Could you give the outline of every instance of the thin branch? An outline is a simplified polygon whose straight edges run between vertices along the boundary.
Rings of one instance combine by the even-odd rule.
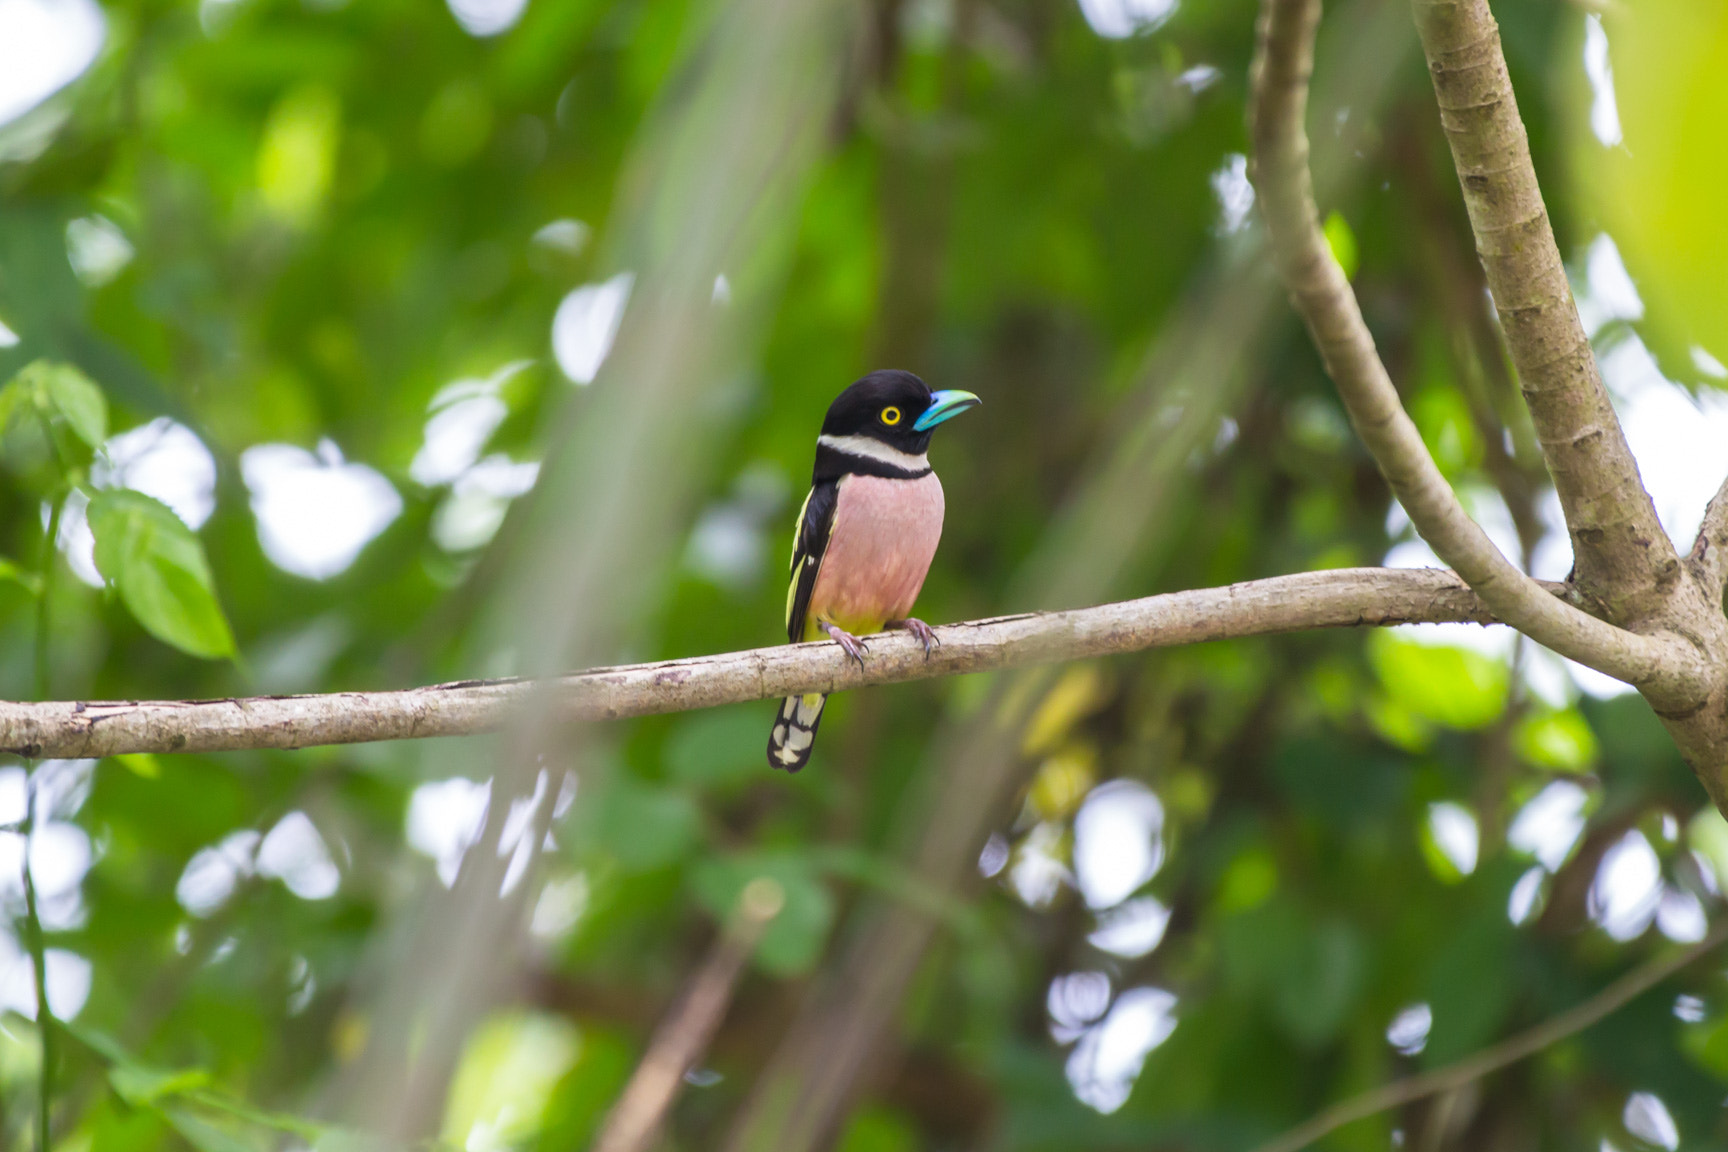
[[[949,625],[935,630],[940,642],[928,657],[912,637],[899,633],[870,638],[870,652],[861,668],[830,642],[780,646],[656,663],[599,668],[566,676],[546,687],[561,722],[593,721],[678,712],[755,700],[1030,666],[1211,641],[1322,628],[1452,622],[1495,623],[1480,599],[1449,571],[1365,568],[1306,573],[1060,612],[1034,613]],[[398,691],[171,701],[0,703],[0,752],[29,757],[100,757],[124,754],[276,749],[484,733],[502,726],[535,685],[521,680],[465,681]],[[1564,594],[1556,583],[1545,594]]]
[[[31,764],[26,781],[27,801],[22,831],[24,842],[21,877],[25,903],[24,933],[32,967],[34,985],[40,1065],[38,1080],[36,1123],[37,1147],[51,1149],[55,1062],[55,1020],[48,1000],[45,939],[33,874],[33,854],[42,788],[41,766]],[[62,513],[69,495],[56,493],[43,542],[35,620],[34,654],[36,689],[39,696],[48,696],[51,690],[50,634],[52,601]],[[51,433],[48,438],[51,447],[56,443]]]
[[[1422,537],[1457,571],[1498,617],[1555,651],[1665,697],[1678,688],[1681,696],[1706,678],[1693,652],[1683,644],[1627,632],[1555,598],[1503,556],[1465,510],[1430,455],[1380,359],[1351,288],[1320,228],[1310,177],[1305,123],[1315,35],[1320,15],[1320,0],[1264,0],[1255,65],[1253,102],[1254,176],[1279,267],[1357,430]]]
[[[1719,595],[1728,588],[1728,478],[1707,507],[1701,527],[1691,551],[1690,558],[1704,587],[1717,590]]]
[[[1650,961],[1615,980],[1595,996],[1519,1034],[1443,1068],[1399,1080],[1328,1108],[1303,1124],[1256,1148],[1254,1152],[1297,1152],[1343,1126],[1426,1097],[1458,1089],[1502,1069],[1594,1025],[1699,958],[1728,941],[1728,919],[1717,924],[1703,940],[1679,952]]]
[[[21,876],[26,905],[25,922],[26,944],[32,966],[40,1060],[36,1117],[37,1147],[45,1149],[51,1148],[52,1116],[54,1097],[55,1021],[48,998],[45,940],[34,882],[31,851],[40,814],[39,807],[41,789],[40,766],[28,777],[26,814],[22,829],[24,846]]]
[[[733,923],[724,930],[679,1000],[657,1030],[647,1051],[610,1114],[592,1152],[649,1152],[679,1092],[683,1079],[708,1047],[732,999],[740,975],[768,923],[783,909],[784,893],[777,881],[761,876],[744,887]]]
[[[43,543],[43,554],[39,570],[34,627],[34,673],[36,694],[45,698],[51,694],[52,670],[49,641],[51,632],[51,607],[57,570],[56,559],[64,506],[68,497],[62,493],[54,497],[51,511]],[[48,442],[54,443],[51,435]]]
[[[1575,304],[1538,183],[1489,0],[1412,0],[1412,7],[1483,266],[1527,404],[1570,529],[1579,587],[1608,605],[1611,619],[1644,619],[1666,602],[1680,571],[1673,546],[1658,519],[1603,383]]]

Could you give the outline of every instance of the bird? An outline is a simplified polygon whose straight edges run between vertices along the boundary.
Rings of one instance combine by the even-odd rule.
[[[936,639],[928,624],[910,615],[937,548],[944,519],[943,490],[925,455],[935,427],[982,403],[972,392],[932,389],[908,370],[877,370],[849,385],[829,406],[818,437],[811,486],[795,525],[786,608],[786,629],[790,644],[830,638],[862,666],[868,647],[859,637],[892,628],[909,632],[923,645],[927,659]],[[769,765],[794,774],[807,764],[827,696],[813,693],[787,697],[781,706],[766,746]]]

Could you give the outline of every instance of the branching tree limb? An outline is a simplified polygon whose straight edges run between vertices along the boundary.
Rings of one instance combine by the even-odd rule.
[[[1382,363],[1347,278],[1322,234],[1312,190],[1305,123],[1315,35],[1320,17],[1320,0],[1267,0],[1262,12],[1252,108],[1255,181],[1280,269],[1359,433],[1422,537],[1460,574],[1499,618],[1562,654],[1634,684],[1648,685],[1681,668],[1690,673],[1694,655],[1674,642],[1636,635],[1592,616],[1552,596],[1505,557],[1471,519],[1429,453]]]
[[[833,642],[788,645],[664,662],[594,669],[563,677],[546,692],[561,722],[619,719],[817,692],[1028,666],[1211,641],[1319,628],[1450,622],[1492,623],[1495,618],[1455,575],[1441,570],[1343,569],[1273,578],[1062,612],[1033,613],[938,627],[939,644],[927,658],[915,640],[899,633],[875,637],[863,668],[847,658]],[[461,681],[401,691],[175,701],[0,703],[0,751],[29,757],[97,757],[121,754],[276,749],[481,733],[499,729],[537,686],[528,680]]]
[[[1682,950],[1652,960],[1620,977],[1593,997],[1517,1035],[1449,1065],[1400,1080],[1334,1105],[1297,1127],[1256,1148],[1254,1152],[1298,1152],[1345,1125],[1430,1096],[1455,1091],[1587,1029],[1728,941],[1728,923],[1721,923],[1701,941]]]
[[[1572,533],[1577,563],[1572,594],[1560,601],[1545,593],[1500,553],[1466,514],[1404,411],[1346,279],[1322,235],[1308,172],[1305,118],[1320,0],[1264,0],[1254,72],[1252,121],[1254,176],[1281,271],[1361,436],[1420,533],[1496,615],[1550,649],[1638,686],[1719,808],[1728,813],[1728,629],[1719,574],[1679,563],[1640,480],[1584,338],[1535,179],[1493,20],[1484,0],[1415,0],[1418,22],[1489,282]]]
[[[1707,590],[1715,588],[1720,596],[1728,583],[1728,478],[1707,507],[1703,522],[1689,556],[1699,583]]]
[[[1577,310],[1542,196],[1502,50],[1498,28],[1486,0],[1413,0],[1414,15],[1481,258],[1514,365],[1570,530],[1576,564],[1575,581],[1587,595],[1608,605],[1610,618],[1629,625],[1661,610],[1680,574],[1673,546],[1660,524],[1607,393]]]

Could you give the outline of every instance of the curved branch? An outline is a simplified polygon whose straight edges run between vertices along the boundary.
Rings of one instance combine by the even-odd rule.
[[[1514,366],[1570,529],[1579,587],[1608,605],[1613,620],[1638,620],[1652,613],[1666,600],[1680,572],[1673,544],[1660,524],[1607,393],[1577,310],[1541,193],[1489,0],[1412,0],[1413,11],[1480,256]]]
[[[1255,147],[1253,174],[1280,270],[1357,430],[1422,537],[1473,588],[1495,615],[1556,652],[1648,690],[1660,681],[1659,696],[1704,677],[1689,646],[1627,632],[1557,599],[1503,556],[1466,512],[1430,455],[1380,359],[1351,287],[1322,234],[1312,191],[1305,120],[1315,35],[1320,15],[1320,0],[1264,0],[1254,70],[1251,129]]]
[[[1297,1152],[1349,1123],[1431,1096],[1457,1089],[1519,1061],[1592,1026],[1728,940],[1728,920],[1718,924],[1703,940],[1675,954],[1654,959],[1617,979],[1593,997],[1517,1035],[1445,1067],[1400,1080],[1334,1105],[1301,1125],[1257,1147],[1253,1152]]]
[[[733,703],[1081,659],[1156,648],[1320,628],[1451,622],[1495,623],[1478,596],[1449,571],[1369,568],[1322,571],[1183,592],[1071,611],[1024,614],[936,628],[940,643],[928,657],[909,634],[874,637],[862,669],[829,641],[579,672],[563,677],[548,691],[563,722],[591,721],[685,711]],[[98,757],[122,754],[275,749],[482,733],[498,729],[537,687],[530,680],[463,681],[400,691],[149,702],[0,702],[0,751],[27,757]],[[1543,595],[1560,595],[1564,586],[1549,585]]]

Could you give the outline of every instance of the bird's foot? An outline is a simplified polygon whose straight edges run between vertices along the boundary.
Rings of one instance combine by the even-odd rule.
[[[922,644],[927,660],[933,647],[940,644],[940,640],[929,625],[916,618],[907,618],[900,620],[890,620],[885,625],[885,629],[902,630],[909,632]]]
[[[831,623],[824,621],[819,623],[820,629],[841,646],[844,651],[862,667],[864,666],[863,654],[869,650],[867,644],[857,637]]]

